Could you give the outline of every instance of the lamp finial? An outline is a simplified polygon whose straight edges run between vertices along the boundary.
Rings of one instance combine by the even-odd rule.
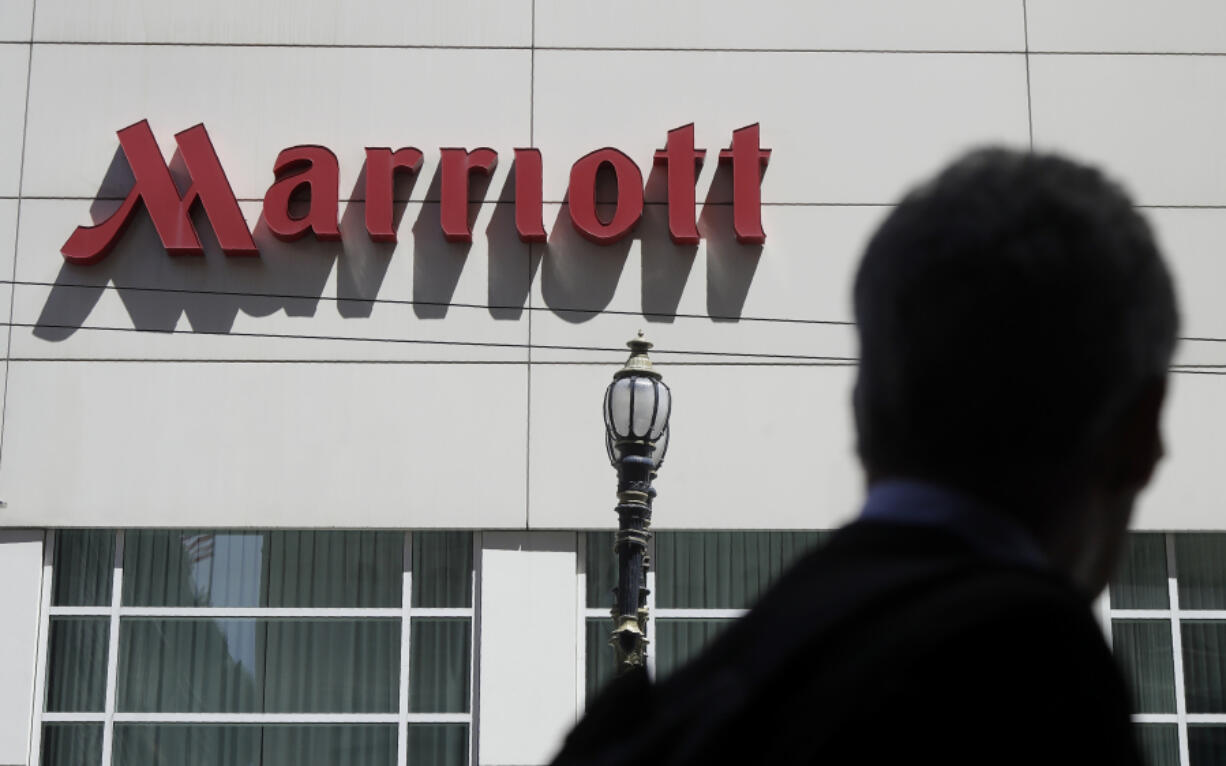
[[[659,379],[661,375],[655,370],[647,352],[655,345],[645,338],[645,333],[640,328],[636,337],[627,342],[627,346],[632,352],[623,367],[614,374],[615,379],[631,375],[643,375]]]

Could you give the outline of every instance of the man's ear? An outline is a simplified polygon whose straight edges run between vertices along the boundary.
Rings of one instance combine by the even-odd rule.
[[[1121,412],[1114,426],[1108,433],[1103,452],[1103,476],[1110,489],[1138,491],[1149,483],[1157,465],[1165,453],[1161,432],[1161,415],[1167,388],[1165,376],[1149,381]]]

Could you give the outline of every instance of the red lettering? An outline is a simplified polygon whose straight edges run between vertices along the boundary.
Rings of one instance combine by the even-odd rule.
[[[766,238],[761,221],[761,194],[760,190],[761,168],[767,165],[772,150],[760,148],[759,124],[755,123],[734,131],[730,149],[720,151],[720,162],[731,161],[733,178],[733,210],[735,235],[739,242],[747,244],[763,244]]]
[[[592,152],[576,161],[570,170],[569,205],[571,221],[578,232],[591,241],[604,245],[611,244],[619,240],[635,226],[643,213],[643,181],[641,171],[631,158],[617,149],[607,147]],[[601,221],[597,213],[595,201],[595,188],[598,171],[603,164],[609,164],[616,177],[618,193],[614,214],[608,223]]]
[[[452,242],[472,242],[472,233],[468,221],[468,203],[470,174],[476,170],[490,176],[497,162],[497,154],[493,149],[482,147],[470,152],[462,148],[442,148],[440,164],[441,184],[440,219],[445,238]]]
[[[668,215],[670,237],[674,243],[691,245],[699,243],[699,234],[696,221],[696,204],[695,193],[696,175],[706,154],[705,150],[694,150],[694,124],[691,123],[669,131],[665,149],[656,151],[654,155],[655,164],[665,166],[667,177]]]
[[[522,242],[545,242],[547,237],[543,221],[543,180],[542,159],[540,151],[534,148],[516,148],[515,153],[515,213],[516,229]]]
[[[326,147],[311,145],[300,145],[282,150],[275,161],[274,172],[279,178],[269,187],[264,198],[264,218],[271,232],[282,241],[294,241],[310,231],[320,240],[335,241],[340,239],[338,220],[339,196],[339,166],[336,156]],[[289,209],[292,193],[304,184],[309,188],[309,206],[307,214],[299,218],[292,217]]]
[[[258,252],[204,125],[199,124],[174,135],[192,182],[186,193],[180,197],[146,119],[118,131],[120,144],[136,181],[119,209],[98,225],[77,227],[61,249],[62,256],[70,263],[88,264],[100,261],[111,251],[131,219],[138,202],[143,202],[166,251],[173,255],[202,255],[203,250],[189,215],[193,205],[199,201],[226,256],[255,256]]]
[[[84,264],[100,262],[113,248],[142,202],[167,252],[173,255],[204,253],[190,216],[198,201],[226,256],[257,256],[259,252],[203,123],[174,135],[191,183],[181,196],[146,119],[118,131],[119,143],[133,172],[134,184],[117,211],[94,226],[78,226],[60,249],[66,262]],[[273,235],[288,242],[312,232],[319,240],[339,240],[339,164],[334,153],[324,146],[302,145],[282,150],[274,163],[275,179],[264,196],[263,217]],[[643,173],[629,155],[607,146],[583,156],[571,167],[568,197],[570,218],[575,229],[587,239],[603,246],[620,240],[633,230],[644,213]],[[653,162],[666,168],[669,237],[676,244],[693,245],[701,241],[697,221],[696,180],[707,151],[695,148],[695,125],[690,123],[668,131],[665,148],[654,151]],[[763,244],[766,238],[762,224],[761,177],[772,151],[760,147],[760,125],[755,123],[733,131],[731,146],[718,152],[720,163],[730,163],[733,183],[733,221],[736,238],[740,243]],[[472,174],[492,175],[499,157],[494,149],[445,147],[440,150],[440,224],[447,241],[472,242],[469,213]],[[372,241],[397,243],[394,225],[394,188],[398,172],[418,173],[424,157],[418,148],[367,147],[365,171],[365,227]],[[529,243],[548,240],[543,218],[543,161],[539,148],[515,148],[515,227],[520,240]],[[597,211],[596,188],[599,172],[607,165],[614,177],[618,193],[608,220]],[[297,217],[290,212],[299,191],[306,199],[306,213]]]
[[[402,169],[415,174],[420,168],[423,157],[422,152],[412,147],[402,148],[393,153],[389,147],[366,148],[365,226],[372,241],[392,243],[398,242],[393,226],[393,200],[395,171]]]

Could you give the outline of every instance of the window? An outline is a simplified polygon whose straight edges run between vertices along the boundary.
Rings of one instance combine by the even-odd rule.
[[[1131,684],[1139,738],[1151,766],[1207,766],[1226,763],[1226,533],[1138,533],[1130,535],[1120,568],[1109,589],[1110,635],[1114,652]]]
[[[468,764],[472,750],[474,535],[466,532],[280,531],[55,531],[48,548],[40,686],[42,709],[36,760],[44,766],[314,766],[387,766]]]
[[[814,531],[661,531],[653,534],[647,585],[649,589],[648,660],[650,672],[662,679],[696,654],[739,616],[801,555],[822,541],[827,533]],[[584,579],[583,672],[585,701],[593,696],[615,673],[614,654],[608,642],[612,628],[611,616],[617,564],[613,548],[614,534],[601,532],[584,534],[580,549],[580,570]]]

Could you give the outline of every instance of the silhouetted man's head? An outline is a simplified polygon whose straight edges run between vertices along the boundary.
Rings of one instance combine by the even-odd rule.
[[[987,498],[1039,529],[1050,522],[1042,514],[1104,483],[1131,484],[1132,495],[1145,484],[1161,452],[1156,421],[1178,326],[1172,283],[1147,226],[1123,191],[1095,170],[1056,156],[984,149],[969,154],[908,195],[887,218],[867,247],[855,284],[855,312],[861,341],[859,374],[854,401],[861,456],[871,480],[889,477],[925,478],[953,484]],[[1111,454],[1121,439],[1131,439],[1125,454]]]

